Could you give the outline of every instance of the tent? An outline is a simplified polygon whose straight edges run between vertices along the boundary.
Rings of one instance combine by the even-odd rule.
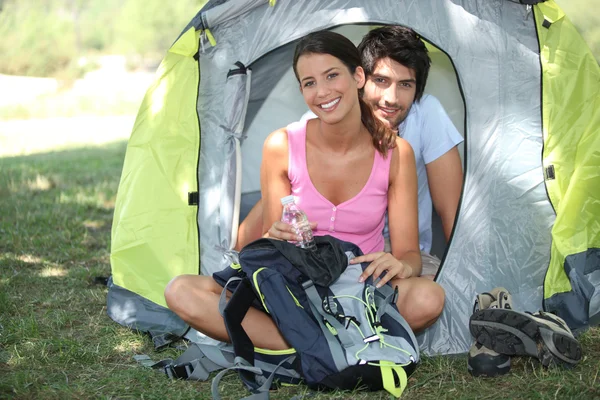
[[[413,28],[431,46],[433,65],[426,91],[438,97],[465,139],[463,153],[465,180],[454,231],[448,247],[437,251],[444,258],[436,280],[446,289],[446,306],[438,322],[419,337],[421,348],[428,354],[464,353],[473,341],[467,328],[475,294],[501,285],[510,290],[519,311],[544,309],[562,316],[574,330],[600,323],[600,67],[582,38],[554,1],[467,0],[374,1],[348,0],[210,0],[186,27],[166,55],[144,100],[129,140],[115,208],[111,253],[112,275],[108,295],[108,315],[120,324],[152,333],[158,346],[183,335],[195,341],[206,340],[166,308],[162,290],[172,277],[181,274],[210,274],[227,266],[232,259],[238,223],[259,195],[258,171],[263,140],[272,131],[300,118],[306,109],[290,67],[295,41],[312,30],[335,29],[357,42],[371,25],[400,24]]]

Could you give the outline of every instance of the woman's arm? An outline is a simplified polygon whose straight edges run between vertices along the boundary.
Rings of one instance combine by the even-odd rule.
[[[412,268],[410,276],[419,276],[421,272],[421,259],[418,232],[418,190],[415,158],[412,148],[408,142],[401,138],[397,138],[396,147],[393,151],[390,169],[390,185],[388,193],[388,215],[391,246],[394,257]]]
[[[396,146],[393,150],[390,168],[390,182],[388,192],[388,212],[390,237],[392,248],[392,254],[383,252],[373,253],[354,258],[349,262],[353,264],[364,262],[370,262],[369,266],[363,271],[359,280],[362,282],[370,276],[375,280],[381,278],[376,287],[380,287],[392,279],[402,279],[419,276],[421,272],[421,259],[418,235],[417,190],[417,180],[414,154],[410,145],[403,139],[397,137]]]
[[[288,164],[289,160],[287,132],[285,127],[270,134],[266,140],[263,147],[263,156],[261,166],[262,225],[262,231],[263,237],[268,237],[276,239],[292,241],[302,240],[291,225],[280,221],[283,208],[281,204],[281,198],[291,194],[291,186],[288,174]],[[317,225],[316,222],[310,222],[311,228],[315,229]]]
[[[262,201],[259,199],[257,203],[255,204],[246,217],[239,225],[236,245],[233,249],[239,251],[246,245],[253,241],[261,238],[263,234],[262,229]]]
[[[260,172],[261,193],[262,201],[262,233],[265,234],[270,230],[275,222],[281,220],[282,208],[280,199],[291,194],[291,187],[288,175],[288,141],[286,128],[282,128],[270,134],[265,141],[263,148],[263,154]]]

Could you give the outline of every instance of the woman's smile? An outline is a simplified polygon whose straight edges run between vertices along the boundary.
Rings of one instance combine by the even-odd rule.
[[[326,103],[322,103],[318,105],[322,110],[330,112],[331,111],[335,110],[340,101],[341,97],[338,97]]]

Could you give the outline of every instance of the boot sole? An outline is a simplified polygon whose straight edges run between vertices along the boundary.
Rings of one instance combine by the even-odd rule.
[[[479,343],[499,353],[510,355],[526,355],[538,358],[544,367],[555,365],[573,366],[581,360],[582,352],[578,341],[569,335],[552,329],[538,321],[530,315],[506,309],[486,309],[474,313],[470,319],[470,332]]]

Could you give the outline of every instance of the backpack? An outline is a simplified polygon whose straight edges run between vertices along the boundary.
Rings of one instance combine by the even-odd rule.
[[[363,254],[356,245],[327,236],[315,237],[317,250],[311,253],[288,242],[271,239],[260,239],[247,245],[239,253],[239,263],[213,275],[214,279],[224,287],[220,307],[233,347],[235,358],[233,369],[237,369],[243,382],[251,392],[264,394],[281,384],[304,383],[314,390],[343,389],[386,390],[397,397],[401,395],[411,374],[419,361],[418,344],[412,331],[395,306],[398,292],[386,284],[378,290],[370,277],[363,284],[357,280],[368,263],[349,265],[348,260]],[[255,348],[240,324],[251,305],[270,314],[281,333],[292,348],[280,352]],[[213,396],[218,399],[218,382],[224,371],[213,380]],[[226,290],[233,287],[231,299],[226,303]]]

